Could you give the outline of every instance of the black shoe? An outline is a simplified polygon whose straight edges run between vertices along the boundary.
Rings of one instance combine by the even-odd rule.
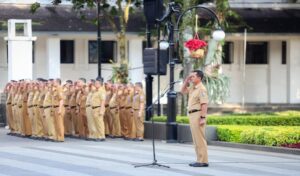
[[[204,163],[194,162],[195,163],[190,163],[189,166],[194,167],[207,167],[210,165],[208,163]]]
[[[96,139],[97,142],[101,142],[105,141],[105,138],[99,138],[101,139]]]
[[[142,138],[135,138],[134,141],[144,141],[144,139]]]

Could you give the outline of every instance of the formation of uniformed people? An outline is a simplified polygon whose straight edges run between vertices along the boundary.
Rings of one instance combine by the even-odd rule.
[[[28,80],[12,81],[7,84],[5,88],[7,95],[6,109],[8,125],[10,129],[10,135],[57,142],[63,142],[65,137],[73,137],[95,141],[104,141],[106,137],[115,138],[123,138],[127,140],[143,141],[144,129],[145,96],[143,90],[142,84],[138,82],[134,84],[115,84],[110,81],[103,83],[101,79],[91,80],[87,84],[86,79],[82,78],[74,82],[69,80],[61,86],[61,79],[51,79],[47,80],[40,78],[34,81]]]

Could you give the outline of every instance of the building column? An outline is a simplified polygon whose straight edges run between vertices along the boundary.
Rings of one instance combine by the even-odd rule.
[[[269,96],[268,94],[269,103],[286,103],[287,91],[286,87],[287,83],[286,77],[287,75],[286,69],[286,65],[282,63],[282,41],[270,41],[269,44],[269,84],[269,91],[268,89]]]
[[[130,67],[129,74],[130,81],[134,83],[135,82],[141,82],[143,81],[145,76],[144,77],[143,62],[142,58],[143,56],[142,39],[130,39],[129,42],[129,63]]]
[[[48,78],[60,78],[61,74],[60,55],[60,39],[58,38],[50,38],[48,39],[47,40],[47,67],[48,73],[47,71]]]
[[[287,98],[287,102],[291,104],[298,103],[300,103],[300,81],[299,77],[300,73],[300,40],[298,39],[292,39],[288,41],[287,42],[287,81],[288,79],[287,86],[287,90],[288,94]]]
[[[32,79],[33,75],[32,72],[32,42],[37,39],[35,38],[37,37],[32,37],[31,20],[22,20],[10,19],[12,20],[8,20],[8,37],[4,37],[6,38],[4,39],[8,41],[8,80],[9,80]],[[23,25],[24,29],[23,34],[16,34],[16,24],[20,24]]]

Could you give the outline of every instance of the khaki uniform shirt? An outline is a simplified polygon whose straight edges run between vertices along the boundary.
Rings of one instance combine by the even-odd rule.
[[[53,102],[52,104],[52,90],[49,90],[49,88],[45,94],[45,97],[43,103],[44,108],[48,106],[52,106]]]
[[[33,99],[35,91],[34,93],[34,91],[30,91],[28,95],[28,97],[27,104],[29,108],[31,108],[33,104]]]
[[[111,108],[118,107],[118,103],[117,99],[118,97],[117,93],[113,93],[111,98],[109,102],[109,107]]]
[[[39,98],[40,92],[39,91],[35,91],[34,95],[33,96],[32,105],[35,106],[39,106]]]
[[[71,96],[69,102],[69,106],[70,108],[75,110],[76,106],[76,95],[77,95],[75,91]]]
[[[101,106],[103,100],[104,102],[106,97],[106,95],[105,91],[102,89],[98,89],[100,90],[94,90],[92,94],[91,101],[91,106],[94,107]]]
[[[54,106],[58,106],[60,105],[60,101],[63,100],[63,91],[61,87],[53,87],[52,99],[52,103]]]
[[[85,102],[86,106],[87,107],[91,106],[91,98],[93,94],[92,90],[91,92],[90,90],[89,92],[86,99],[86,104]]]
[[[134,94],[133,98],[133,102],[132,105],[134,110],[139,110],[140,108],[140,106],[141,104],[145,104],[145,97],[144,93],[140,92],[135,94]]]
[[[201,110],[201,104],[209,103],[208,102],[208,98],[207,91],[203,84],[201,83],[200,83],[195,86],[191,87],[189,90],[188,110],[188,111],[193,110]]]

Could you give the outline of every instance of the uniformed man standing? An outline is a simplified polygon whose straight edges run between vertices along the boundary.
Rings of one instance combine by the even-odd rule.
[[[133,110],[132,106],[133,104],[134,86],[132,83],[129,83],[127,86],[126,107],[126,115],[127,129],[128,127],[127,133],[125,137],[126,137],[125,139],[133,140],[136,136],[136,127],[133,115]]]
[[[205,137],[206,118],[207,112],[208,97],[206,89],[202,83],[202,80],[204,75],[201,70],[194,71],[186,78],[181,90],[183,94],[189,93],[188,108],[188,113],[190,124],[191,131],[194,144],[197,157],[197,161],[188,165],[192,167],[208,167],[208,162],[207,143]],[[190,82],[192,85],[188,88]]]
[[[112,117],[109,105],[109,102],[112,96],[111,85],[111,81],[107,81],[105,84],[106,95],[105,104],[105,113],[104,117],[105,129],[105,133],[107,136],[111,136],[112,134]]]
[[[102,80],[101,78],[97,78],[95,82],[95,88],[96,88],[93,92],[91,99],[91,104],[93,116],[93,120],[95,123],[96,133],[95,135],[97,140],[100,141],[104,141],[105,139],[105,132],[104,119],[103,121],[105,110],[105,90],[102,86]]]
[[[63,91],[61,87],[61,81],[58,77],[54,82],[52,92],[52,105],[54,112],[54,117],[55,127],[56,133],[55,140],[59,142],[63,142],[64,140],[64,111],[65,113],[64,106],[63,95]]]
[[[44,111],[46,123],[47,125],[48,135],[48,139],[52,141],[54,141],[56,137],[55,122],[54,123],[55,116],[54,118],[53,100],[52,96],[53,92],[53,79],[50,79],[48,82],[47,91],[45,95],[44,101],[43,104]]]
[[[33,99],[35,92],[33,89],[33,82],[31,81],[32,82],[28,83],[28,89],[27,93],[28,92],[27,104],[28,110],[27,108],[28,114],[28,116],[31,124],[32,130],[32,137],[34,138],[38,137],[36,135],[36,122],[34,116],[34,112]]]
[[[21,96],[21,107],[20,109],[23,120],[23,135],[25,135],[25,137],[30,137],[32,134],[32,127],[28,114],[28,104],[27,104],[29,88],[30,81],[28,80],[27,80],[22,84],[24,85],[23,88],[24,88]]]
[[[96,140],[96,130],[95,123],[93,119],[93,113],[91,105],[91,101],[93,93],[96,89],[94,85],[95,81],[94,80],[90,80],[92,81],[88,84],[88,92],[85,105],[86,108],[87,124],[88,129],[89,133],[87,139],[88,140]]]
[[[67,80],[65,85],[63,86],[63,90],[64,106],[65,110],[64,121],[64,129],[65,136],[69,137],[70,136],[72,135],[72,118],[69,103],[71,95],[71,88],[73,88],[73,82],[71,80]]]
[[[135,82],[135,93],[133,99],[133,116],[135,121],[136,129],[136,140],[139,141],[143,141],[144,135],[144,114],[145,108],[144,110],[145,102],[145,95],[143,89],[142,83],[141,82],[137,82],[136,84]]]
[[[35,125],[35,130],[36,138],[38,139],[42,139],[43,135],[44,137],[43,123],[42,119],[43,117],[41,113],[40,112],[39,98],[41,91],[40,93],[39,87],[39,83],[37,82],[33,84],[33,88],[35,93],[34,94],[32,104],[33,108],[33,113],[36,124]],[[39,82],[41,82],[41,79],[38,79]]]
[[[112,136],[115,137],[119,137],[121,136],[120,121],[119,117],[119,113],[118,92],[118,86],[117,84],[113,84],[112,87],[112,96],[109,102],[109,104],[112,120]]]
[[[47,84],[47,80],[43,79],[42,78],[39,82],[39,93],[40,91],[38,99],[39,113],[41,114],[39,114],[42,119],[43,132],[43,136],[41,136],[45,139],[48,139],[48,128],[47,124],[46,115],[44,109],[44,104],[45,96],[48,90]]]
[[[6,110],[6,115],[8,124],[10,131],[9,135],[10,134],[11,134],[15,133],[14,122],[12,105],[13,99],[13,91],[12,84],[10,83],[8,83],[5,88],[4,91],[6,93],[7,93]]]

